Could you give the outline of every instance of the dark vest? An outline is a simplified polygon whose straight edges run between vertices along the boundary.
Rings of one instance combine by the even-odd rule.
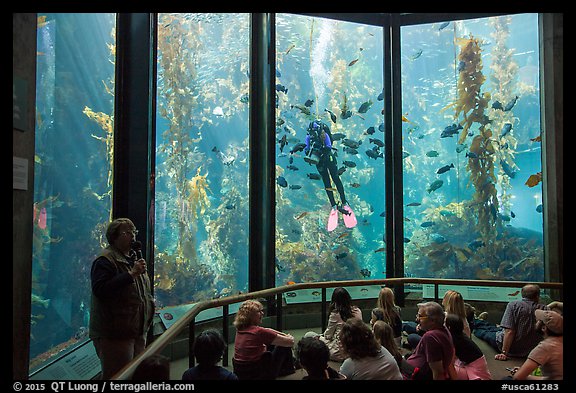
[[[109,299],[102,299],[92,294],[90,321],[90,338],[104,337],[109,338],[134,338],[145,334],[151,325],[154,313],[154,302],[151,293],[151,284],[147,274],[141,274],[135,278],[133,282],[121,289],[116,297]],[[110,248],[105,248],[99,256],[104,257],[114,265],[118,274],[132,271],[129,262],[123,254]]]

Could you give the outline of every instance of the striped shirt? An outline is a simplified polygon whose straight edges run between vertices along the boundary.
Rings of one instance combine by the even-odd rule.
[[[502,318],[500,325],[504,328],[510,329],[515,331],[514,340],[509,349],[507,355],[517,357],[526,357],[530,352],[542,339],[542,334],[535,329],[536,321],[534,310],[539,309],[546,309],[545,305],[537,303],[524,297],[523,299],[510,302],[507,306]],[[504,333],[503,329],[496,333],[496,341],[499,347],[502,349]]]

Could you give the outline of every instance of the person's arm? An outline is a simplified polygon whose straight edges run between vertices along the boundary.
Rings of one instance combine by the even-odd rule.
[[[285,347],[292,347],[294,344],[294,338],[292,335],[281,332],[277,332],[277,334],[271,344],[276,346]]]
[[[529,375],[540,365],[528,357],[525,362],[519,368],[515,368],[513,374],[513,380],[539,380],[544,378],[537,376]]]
[[[515,330],[506,328],[504,328],[504,332],[502,348],[502,352],[499,354],[495,355],[495,360],[499,360],[504,361],[508,359],[508,353],[512,344],[514,340],[515,334]]]
[[[324,141],[325,147],[329,150],[331,150],[332,146],[332,144],[329,136],[328,133],[325,132],[325,136]]]
[[[304,149],[304,153],[307,154],[310,148],[310,136],[308,133],[305,138],[305,145],[306,145]]]
[[[118,273],[113,263],[104,257],[100,257],[94,261],[91,272],[91,280],[92,290],[95,296],[104,299],[114,297],[118,290],[133,283],[133,277],[127,272]]]
[[[444,380],[446,379],[442,360],[437,360],[439,361],[433,361],[428,363],[430,368],[432,372],[433,378],[435,380]]]

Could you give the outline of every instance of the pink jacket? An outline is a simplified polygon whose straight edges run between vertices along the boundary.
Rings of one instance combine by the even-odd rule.
[[[467,364],[463,362],[456,358],[454,365],[458,376],[458,380],[491,380],[492,378],[491,374],[488,368],[487,361],[484,355],[473,362]]]

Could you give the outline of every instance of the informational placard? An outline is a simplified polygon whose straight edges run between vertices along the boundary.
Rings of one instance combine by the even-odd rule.
[[[74,349],[70,352],[51,364],[31,376],[30,379],[35,380],[89,380],[94,378],[101,372],[101,365],[92,341],[91,340],[79,347]]]
[[[28,160],[24,158],[16,157],[13,156],[13,189],[22,190],[28,190]]]
[[[499,287],[477,286],[466,286],[444,285],[438,285],[438,293],[439,299],[442,299],[446,291],[450,289],[455,290],[461,293],[464,300],[503,302],[508,302],[521,299],[521,292],[520,288],[512,287]],[[423,284],[422,287],[423,298],[434,298],[434,285],[430,284]]]
[[[167,329],[172,326],[175,322],[181,318],[192,308],[197,304],[195,303],[176,306],[166,307],[158,311],[159,316]],[[217,308],[212,308],[201,311],[195,318],[196,322],[217,318],[221,318],[223,314],[223,310],[222,306]],[[237,303],[229,305],[229,315],[237,312],[241,304]]]
[[[287,304],[295,304],[321,302],[322,298],[322,293],[321,289],[303,289],[284,293],[284,297]],[[373,285],[371,286],[361,286],[347,287],[346,289],[350,294],[352,299],[373,299],[377,298],[382,287],[378,285]],[[327,301],[330,301],[333,292],[335,288],[328,288],[326,291],[326,297]]]

